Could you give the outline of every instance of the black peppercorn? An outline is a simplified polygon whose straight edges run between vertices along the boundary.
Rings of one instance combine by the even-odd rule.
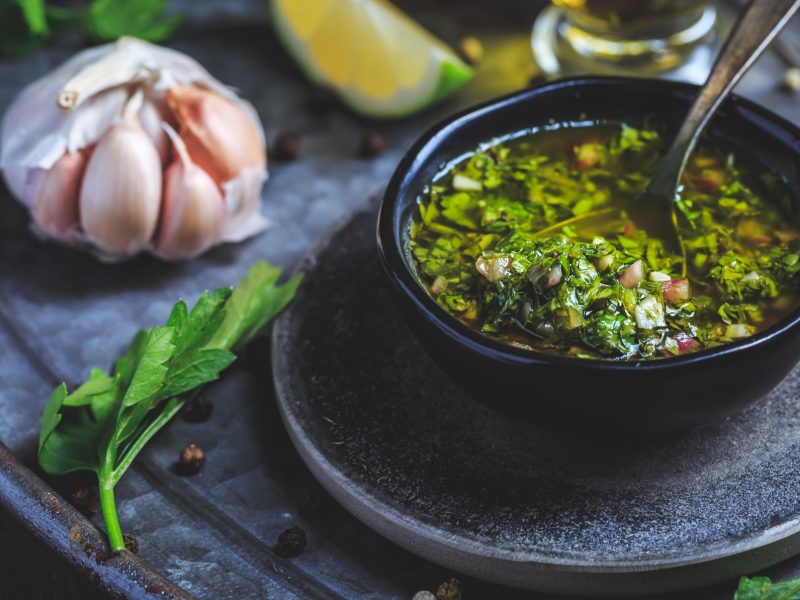
[[[536,87],[543,84],[547,82],[547,78],[539,72],[534,72],[529,78],[527,83],[528,87]]]
[[[193,443],[191,443],[181,451],[179,458],[178,469],[181,474],[188,475],[197,473],[201,468],[205,461],[205,456],[203,450]]]
[[[280,534],[278,538],[278,543],[275,549],[276,554],[285,558],[291,558],[300,554],[305,548],[307,543],[305,532],[296,525],[287,529]]]
[[[136,537],[126,532],[123,536],[124,543],[127,550],[133,554],[138,554],[139,550],[139,543]]]
[[[98,491],[96,487],[81,487],[70,492],[68,498],[71,504],[77,508],[81,513],[88,517],[92,516],[100,509],[99,496]]]
[[[210,418],[213,408],[212,402],[206,396],[198,396],[188,402],[182,412],[183,419],[188,422],[195,423],[204,422]]]
[[[461,591],[461,585],[459,579],[452,578],[438,586],[436,593],[436,600],[461,600],[462,596]]]
[[[296,159],[300,156],[302,149],[302,140],[299,134],[292,132],[286,132],[279,135],[275,140],[270,150],[270,156],[275,159],[281,161],[291,161]]]
[[[373,158],[383,153],[385,149],[385,143],[381,135],[376,130],[367,130],[363,136],[359,148],[359,155],[363,158]]]

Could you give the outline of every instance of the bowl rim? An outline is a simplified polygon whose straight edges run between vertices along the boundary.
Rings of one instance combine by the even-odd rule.
[[[401,198],[417,173],[434,155],[439,146],[462,127],[477,120],[488,118],[494,113],[520,103],[528,103],[546,94],[577,88],[591,89],[597,86],[618,86],[660,88],[670,92],[682,91],[691,93],[701,88],[695,84],[660,79],[598,76],[577,76],[545,83],[536,87],[514,92],[467,108],[441,120],[428,129],[405,153],[392,175],[381,202],[376,232],[379,256],[384,269],[397,289],[427,321],[448,337],[462,346],[496,361],[520,365],[545,365],[616,371],[658,371],[688,365],[696,365],[753,350],[779,338],[800,324],[800,306],[770,327],[747,338],[716,347],[682,355],[653,359],[619,360],[580,358],[515,347],[496,340],[469,327],[440,307],[414,275],[405,257],[403,231],[405,224],[400,210]],[[780,132],[793,139],[800,150],[800,127],[757,103],[732,93],[719,110],[742,108],[777,128]],[[776,138],[775,131],[767,131],[762,123],[752,123],[772,138]],[[475,146],[485,141],[476,139]]]

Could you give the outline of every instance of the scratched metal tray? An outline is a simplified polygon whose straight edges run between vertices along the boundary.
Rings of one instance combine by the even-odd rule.
[[[268,232],[242,245],[220,248],[189,264],[169,265],[146,258],[115,266],[102,266],[88,256],[36,241],[27,230],[25,213],[0,189],[0,486],[0,504],[65,559],[89,574],[103,588],[122,597],[275,598],[409,598],[417,589],[430,589],[452,573],[388,542],[355,519],[326,494],[303,465],[286,434],[275,405],[267,338],[255,342],[237,366],[207,392],[215,407],[211,419],[199,424],[177,419],[152,441],[119,486],[118,501],[123,528],[139,538],[140,553],[108,559],[96,515],[90,522],[73,509],[34,468],[38,418],[51,388],[64,379],[71,387],[84,378],[93,365],[107,366],[136,329],[162,321],[176,298],[194,299],[202,290],[233,283],[260,257],[291,268],[320,234],[385,183],[403,151],[423,129],[451,110],[524,84],[532,68],[526,35],[537,6],[526,0],[508,0],[508,8],[486,17],[485,3],[452,2],[446,16],[430,12],[445,3],[413,2],[416,14],[451,41],[464,32],[479,32],[489,51],[481,69],[481,86],[471,85],[448,104],[399,123],[368,123],[339,110],[317,115],[303,108],[307,86],[268,30],[263,0],[197,3],[184,0],[175,5],[190,12],[189,21],[172,45],[195,56],[220,78],[238,88],[257,108],[271,137],[288,128],[302,133],[305,150],[299,162],[272,165],[263,211],[275,224]],[[775,88],[785,63],[773,54],[764,58],[738,90],[800,122],[800,105]],[[56,65],[77,49],[66,44],[22,61],[0,62],[0,110],[4,110],[20,87]],[[180,448],[194,441],[207,451],[208,461],[200,475],[184,479],[172,471]],[[278,534],[292,524],[306,529],[309,549],[295,559],[283,559],[272,551]],[[355,156],[360,137],[366,127],[376,127],[387,140],[387,151],[379,159],[363,160]],[[471,597],[524,597],[508,590],[462,577]],[[778,578],[800,571],[800,561],[794,559],[768,572]],[[729,597],[732,583],[702,597]]]

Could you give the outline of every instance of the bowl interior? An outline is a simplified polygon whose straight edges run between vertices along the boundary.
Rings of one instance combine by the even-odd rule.
[[[515,348],[485,336],[463,324],[436,304],[417,279],[416,267],[408,249],[409,225],[417,210],[417,202],[425,187],[448,165],[473,152],[480,145],[518,133],[560,123],[588,124],[595,121],[634,122],[649,117],[653,126],[668,133],[676,130],[697,92],[698,86],[659,80],[593,77],[563,80],[495,100],[450,118],[427,132],[409,151],[401,162],[388,188],[382,209],[379,237],[384,259],[395,281],[424,313],[451,334],[505,356],[536,360],[624,366],[652,367],[694,359],[755,344],[800,322],[800,308],[773,326],[747,339],[710,350],[654,361],[611,361],[574,358]],[[800,197],[795,190],[800,189],[800,129],[752,102],[733,96],[720,109],[706,130],[705,137],[727,151],[733,151],[739,159],[777,175],[789,193],[789,217],[798,223]]]

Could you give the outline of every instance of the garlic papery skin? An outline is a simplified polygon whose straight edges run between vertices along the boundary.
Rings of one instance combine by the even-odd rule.
[[[108,130],[98,143],[87,165],[80,193],[80,222],[86,237],[110,258],[134,254],[149,245],[156,228],[161,204],[162,170],[161,162],[157,149],[141,125],[136,115],[143,99],[139,91],[126,106],[122,120]]]
[[[192,162],[183,141],[171,127],[165,124],[165,128],[175,147],[175,158],[164,173],[164,183],[161,220],[155,252],[159,256],[168,260],[175,260],[191,258],[205,251],[220,238],[225,218],[224,200],[217,184],[207,173]]]
[[[220,184],[233,179],[248,167],[263,168],[266,162],[266,152],[264,140],[254,122],[254,117],[245,108],[234,103],[214,92],[195,86],[174,87],[166,92],[166,99],[178,122],[181,137],[185,142],[192,160],[212,176]]]
[[[29,203],[34,223],[40,232],[67,242],[75,236],[79,223],[79,194],[86,163],[84,155],[80,152],[66,152],[49,170],[38,173],[38,183],[32,187],[34,194]]]
[[[102,260],[121,260],[141,251],[172,257],[197,253],[170,248],[160,252],[160,225],[165,208],[163,195],[165,170],[173,165],[172,145],[162,125],[169,124],[184,136],[191,165],[208,173],[223,198],[223,215],[213,243],[237,242],[264,230],[269,222],[261,215],[263,182],[267,179],[265,134],[255,109],[185,54],[132,38],[121,38],[118,42],[84,50],[23,89],[8,108],[0,124],[0,169],[11,193],[29,210],[36,234],[91,251]],[[71,192],[76,186],[62,182],[68,167],[81,171],[66,162],[50,175],[63,156],[79,154],[84,158],[83,178],[79,185],[77,223]],[[151,149],[159,156],[159,175],[154,173]],[[58,202],[57,189],[65,190],[65,198]],[[38,201],[41,190],[47,190],[47,200]],[[51,175],[57,184],[42,186]],[[171,206],[170,214],[184,214]],[[130,99],[141,96],[130,109]],[[209,230],[200,237],[213,238]],[[181,117],[170,106],[168,96]]]

